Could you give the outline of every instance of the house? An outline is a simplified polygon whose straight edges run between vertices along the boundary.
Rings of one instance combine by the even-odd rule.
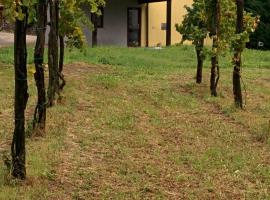
[[[95,44],[100,45],[106,45],[129,46],[134,47],[139,46],[144,47],[162,45],[172,45],[181,41],[181,36],[175,29],[175,24],[182,22],[186,9],[183,7],[186,5],[190,6],[193,1],[191,0],[108,0],[105,7],[102,10],[103,15],[94,20],[96,29],[92,33],[89,29],[85,29],[86,38],[89,45]]]
[[[162,45],[162,46],[175,44],[181,42],[181,35],[176,31],[175,26],[176,23],[181,23],[186,12],[185,5],[190,6],[194,0],[106,0],[106,6],[102,10],[102,16],[94,17],[87,11],[89,15],[95,23],[95,29],[93,32],[87,28],[84,29],[88,45],[113,46],[147,47],[157,46]],[[1,21],[1,9],[2,7],[0,3],[0,23]],[[46,36],[46,41],[49,39]],[[50,32],[48,28],[47,33]]]

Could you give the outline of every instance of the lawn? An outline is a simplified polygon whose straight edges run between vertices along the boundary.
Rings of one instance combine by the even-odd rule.
[[[63,102],[48,111],[47,134],[42,137],[31,136],[31,132],[27,130],[27,169],[28,177],[25,182],[19,182],[12,179],[3,165],[0,165],[0,199],[62,199],[205,199],[236,199],[265,200],[270,199],[270,131],[270,53],[252,50],[245,51],[243,73],[244,93],[246,105],[244,110],[234,109],[233,102],[231,77],[232,71],[229,52],[221,60],[221,77],[218,89],[219,94],[217,98],[209,96],[209,60],[206,61],[202,85],[195,84],[196,61],[193,48],[189,46],[181,46],[158,50],[139,48],[102,47],[93,49],[89,48],[82,52],[75,50],[66,52],[65,74],[67,81]],[[0,49],[0,119],[0,154],[8,154],[13,128],[13,87],[12,48]],[[30,97],[27,109],[27,122],[30,128],[36,97],[35,85],[32,76],[32,59],[29,58],[29,88]],[[34,49],[29,48],[30,58]]]

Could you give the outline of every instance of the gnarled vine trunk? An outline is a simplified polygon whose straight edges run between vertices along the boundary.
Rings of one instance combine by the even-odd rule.
[[[196,46],[197,63],[197,70],[196,81],[199,85],[202,81],[202,74],[204,59],[203,51],[204,45],[204,39],[203,39],[201,40],[200,40]]]
[[[211,95],[213,96],[217,96],[217,87],[219,79],[220,74],[219,69],[219,56],[218,58],[219,50],[219,42],[220,16],[220,0],[214,0],[215,2],[214,16],[213,23],[212,31],[211,35],[213,35],[212,54],[213,54],[211,60],[211,72],[210,85]]]
[[[58,31],[59,11],[59,4],[58,0],[49,0],[50,14],[50,30],[49,34],[48,51],[48,57],[49,75],[48,96],[48,101],[47,106],[50,107],[54,105],[56,101],[56,96],[59,95],[59,64],[58,57],[59,59],[58,46]]]
[[[243,108],[243,102],[241,86],[241,55],[242,51],[241,47],[238,47],[235,52],[234,57],[234,62],[233,81],[233,87],[234,99],[236,107],[237,107]],[[243,28],[244,20],[243,16],[244,8],[244,0],[238,0],[236,1],[237,7],[237,18],[236,33],[239,34],[243,32]]]
[[[92,47],[96,47],[98,42],[97,41],[98,30],[97,27],[97,18],[98,18],[97,14],[93,13],[92,15],[91,13],[91,19],[92,23],[94,26],[94,30],[92,32]]]
[[[15,127],[14,131],[12,144],[11,148],[12,162],[12,175],[17,178],[21,179],[25,179],[26,176],[25,159],[25,111],[28,99],[28,93],[27,70],[27,59],[26,36],[28,12],[27,7],[21,6],[22,11],[25,16],[23,20],[16,19],[15,25],[14,38],[14,58],[15,80],[15,101],[14,105],[15,111]]]
[[[211,72],[210,85],[211,95],[216,97],[217,95],[217,87],[219,79],[219,62],[217,50],[218,48],[218,40],[217,36],[214,36],[213,41],[212,51],[214,52],[211,58]]]
[[[39,0],[37,6],[36,10],[37,12],[37,24],[36,33],[37,37],[34,55],[35,67],[36,71],[34,75],[35,80],[37,89],[38,97],[37,103],[34,115],[33,127],[34,131],[38,132],[38,133],[42,134],[45,132],[46,118],[46,96],[45,81],[43,64],[44,56],[45,37],[47,24],[47,3],[43,0]]]
[[[64,61],[65,48],[64,37],[60,35],[59,38],[60,47],[59,68],[59,77],[62,82],[60,84],[59,88],[60,92],[62,92],[64,88],[65,84],[66,86],[66,81],[63,73]]]

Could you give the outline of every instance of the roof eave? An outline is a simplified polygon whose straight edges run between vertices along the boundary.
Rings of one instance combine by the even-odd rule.
[[[147,3],[151,3],[158,2],[167,1],[165,0],[138,0],[139,4]]]

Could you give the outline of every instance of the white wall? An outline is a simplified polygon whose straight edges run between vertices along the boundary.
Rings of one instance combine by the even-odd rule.
[[[127,11],[128,7],[140,7],[137,0],[109,0],[107,1],[106,2],[106,6],[104,9],[104,15],[103,28],[99,28],[98,31],[98,45],[108,45],[127,46]],[[89,45],[91,45],[91,31],[86,29],[85,28],[86,38],[87,40]]]

